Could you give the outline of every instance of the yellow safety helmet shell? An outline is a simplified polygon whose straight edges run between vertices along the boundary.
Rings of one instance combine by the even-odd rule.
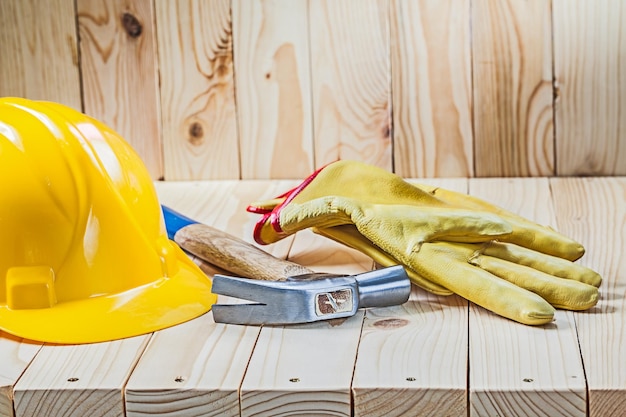
[[[211,281],[167,236],[161,210],[152,179],[138,155],[120,136],[103,124],[79,112],[60,104],[15,98],[1,98],[0,106],[0,329],[17,336],[38,341],[60,343],[87,343],[105,341],[145,334],[192,319],[208,311],[217,297],[211,293]]]

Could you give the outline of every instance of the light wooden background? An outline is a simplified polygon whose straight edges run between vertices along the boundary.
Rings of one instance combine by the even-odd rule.
[[[97,117],[119,131],[138,151],[156,180],[301,178],[320,166],[338,158],[363,160],[409,177],[434,177],[626,175],[626,3],[622,0],[85,0],[0,0],[0,95],[59,101]]]

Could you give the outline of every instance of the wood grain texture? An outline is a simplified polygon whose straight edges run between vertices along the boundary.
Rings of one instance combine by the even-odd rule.
[[[16,383],[37,353],[42,345],[41,343],[28,341],[0,331],[0,416],[13,416],[13,389]]]
[[[78,110],[82,110],[77,39],[74,0],[54,0],[43,2],[35,0],[5,0],[0,3],[0,77],[0,96],[14,96],[42,100],[56,101]]]
[[[230,0],[185,0],[179,1],[155,0],[158,41],[159,68],[160,72],[163,146],[165,178],[169,180],[198,179],[235,179],[240,178],[239,153],[234,92],[232,38]]]
[[[260,329],[255,327],[216,324],[210,312],[200,317],[180,325],[156,332],[135,370],[126,387],[126,417],[173,415],[232,416],[239,416],[239,397],[238,390]],[[219,302],[233,303],[220,297]]]
[[[359,312],[336,328],[323,322],[308,325],[304,328],[300,326],[283,327],[266,327],[262,331],[242,387],[241,400],[241,416],[314,415],[350,416],[350,403],[349,382],[363,313]],[[265,366],[259,362],[265,362]]]
[[[498,1],[476,0],[472,2],[472,27],[475,160],[476,176],[546,176],[554,174],[553,93],[551,25],[550,1],[544,0],[521,2],[513,0]]]
[[[471,304],[470,309],[469,338],[469,382],[470,416],[487,416],[502,415],[558,417],[575,416],[585,417],[586,413],[586,396],[585,375],[579,350],[573,312],[557,311],[554,322],[543,326],[527,326],[502,318]],[[471,194],[537,222],[541,224],[557,226],[548,179],[470,179]]]
[[[466,372],[468,335],[467,330],[467,301],[457,296],[435,296],[415,287],[410,300],[402,306],[372,309],[367,312],[358,352],[353,383],[354,416],[457,416],[467,416]]]
[[[361,309],[352,318],[281,327],[264,327],[259,337],[241,388],[241,416],[316,415],[351,416],[351,400],[350,387],[364,313]],[[358,252],[306,230],[297,234],[290,252],[289,259],[316,271],[323,272],[351,274],[363,272],[372,268],[372,261]]]
[[[124,406],[122,400],[123,386],[148,342],[150,335],[109,342],[81,345],[44,345],[15,387],[15,417],[45,416],[82,417],[86,416],[101,417],[124,416]]]
[[[299,178],[307,176],[313,170],[313,155],[310,75],[307,10],[307,0],[233,0],[233,28],[235,35],[235,70],[237,78],[237,111],[241,148],[242,178]]]
[[[626,352],[626,331],[626,263],[623,256],[626,249],[626,178],[592,178],[571,179],[550,179],[560,230],[583,244],[587,253],[579,262],[599,272],[604,277],[600,289],[601,298],[597,306],[586,312],[582,312],[575,315],[579,336],[580,349],[584,358],[589,396],[589,417],[626,415],[626,363],[624,359]]]
[[[355,315],[340,322],[319,322],[303,325],[294,325],[286,327],[264,327],[259,337],[241,388],[241,416],[313,415],[351,416],[350,384],[364,312],[360,311]]]
[[[390,83],[389,0],[350,0],[339,2],[326,0],[310,1],[311,61],[315,154],[315,164],[319,167],[338,159],[357,159],[388,169],[392,168],[391,111]]]
[[[154,178],[173,180],[204,179],[303,178],[316,168],[337,159],[358,159],[413,177],[476,176],[626,175],[626,83],[622,74],[626,63],[626,36],[621,28],[626,20],[626,7],[621,0],[499,0],[342,0],[88,0],[2,0],[0,8],[0,95],[57,101],[87,112],[119,131],[139,153]]]
[[[393,104],[393,155],[395,172],[405,177],[473,177],[472,98],[470,18],[470,1],[436,0],[423,1],[401,0],[391,0],[391,26],[392,90]]]
[[[77,9],[80,41],[81,70],[83,86],[84,111],[91,116],[103,122],[121,134],[139,154],[154,179],[162,177],[163,172],[158,85],[158,75],[153,4],[152,0],[77,0]]]
[[[558,86],[558,98],[556,108],[557,175],[626,175],[626,79],[623,72],[626,67],[626,34],[623,29],[626,18],[626,4],[620,0],[602,0],[591,3],[583,0],[554,0],[554,62],[556,82]]]

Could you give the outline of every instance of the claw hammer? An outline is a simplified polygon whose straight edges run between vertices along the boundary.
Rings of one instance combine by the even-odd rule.
[[[220,323],[254,325],[279,325],[311,322],[353,316],[359,308],[392,306],[402,304],[408,300],[411,288],[409,279],[403,267],[399,265],[352,275],[340,275],[317,272],[295,263],[277,258],[253,245],[223,231],[195,221],[166,206],[162,206],[168,237],[173,240],[186,252],[202,260],[238,276],[216,274],[213,278],[212,291],[216,294],[234,297],[255,302],[248,304],[214,304],[212,309],[215,322]]]

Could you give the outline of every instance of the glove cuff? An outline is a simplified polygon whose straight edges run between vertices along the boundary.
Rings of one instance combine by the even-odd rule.
[[[246,208],[247,212],[264,215],[256,224],[253,233],[254,240],[259,244],[266,245],[275,242],[288,236],[283,230],[280,224],[280,215],[283,208],[287,205],[304,189],[308,186],[327,165],[325,165],[314,172],[296,187],[278,196],[274,200],[283,200],[272,208],[253,203]]]

